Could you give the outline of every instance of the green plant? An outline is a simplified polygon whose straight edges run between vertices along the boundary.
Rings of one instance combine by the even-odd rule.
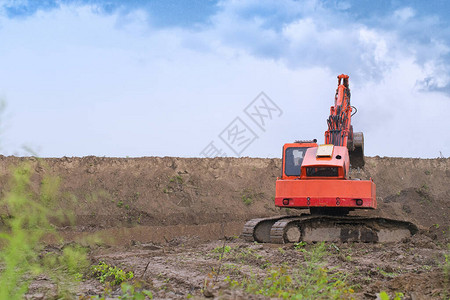
[[[109,282],[113,285],[118,285],[125,281],[134,277],[133,272],[126,272],[119,268],[110,266],[104,262],[100,262],[96,265],[92,266],[92,274],[102,283]]]
[[[379,271],[379,273],[385,277],[393,278],[397,276],[398,276],[398,274],[394,272],[387,272],[385,271],[381,268],[377,267],[377,271]]]
[[[223,269],[231,273],[234,273],[239,274],[240,268],[239,266],[231,263],[225,263],[227,264],[223,264]]]
[[[163,190],[163,193],[168,194],[175,192],[175,191],[183,189],[183,185],[184,181],[181,175],[177,175],[169,178],[169,181],[167,185]]]
[[[169,179],[169,182],[174,183],[183,184],[184,181],[183,180],[182,176],[178,175],[174,176]]]
[[[416,192],[422,199],[423,200],[429,203],[432,201],[432,200],[429,193],[429,189],[428,185],[424,183],[420,188],[416,188],[415,190]]]
[[[341,299],[350,298],[353,291],[345,282],[345,276],[340,273],[333,273],[323,266],[323,259],[326,254],[324,242],[306,251],[306,249],[301,249],[305,257],[305,264],[300,265],[296,268],[290,268],[286,266],[281,266],[268,269],[267,275],[260,280],[253,275],[245,277],[240,281],[228,277],[224,280],[229,283],[232,288],[240,288],[244,290],[248,293],[266,296],[267,297],[276,297],[284,299]]]
[[[153,293],[150,291],[142,288],[141,282],[134,282],[131,284],[127,282],[123,282],[120,287],[121,293],[118,297],[113,299],[136,300],[153,299]],[[110,286],[106,286],[104,291],[101,295],[97,295],[89,297],[88,299],[97,300],[111,299],[111,293],[112,291]]]
[[[449,252],[449,253],[444,254],[444,263],[442,267],[444,275],[444,289],[443,294],[444,292],[443,299],[447,299],[449,290],[450,282],[450,244],[447,245]]]
[[[331,250],[333,250],[337,252],[338,253],[342,252],[341,251],[341,250],[336,244],[332,243],[330,246]]]
[[[255,259],[258,260],[262,259],[264,257],[258,253],[254,249],[250,248],[246,248],[248,249],[241,249],[236,251],[235,256],[238,260],[242,261],[242,262]]]
[[[264,193],[262,192],[258,193],[246,188],[246,189],[243,190],[241,194],[241,198],[243,202],[245,205],[249,205],[252,204],[255,199],[259,198],[264,197]]]
[[[123,201],[118,201],[117,206],[117,207],[121,208],[124,204]]]
[[[266,269],[272,264],[254,249],[250,248],[244,248],[244,249],[236,247],[232,249],[231,256],[230,254],[229,259],[240,262],[240,263],[251,264],[255,264],[261,268],[262,269]],[[284,251],[283,248],[282,251]]]
[[[390,300],[390,298],[388,294],[385,292],[383,291],[379,293],[379,296],[381,300]],[[391,300],[401,300],[404,296],[404,294],[402,293],[395,292],[395,295],[393,299]]]
[[[140,284],[136,284],[132,285],[128,283],[125,282],[121,284],[121,288],[122,294],[119,298],[120,299],[133,300],[141,300],[146,298],[147,296],[149,299],[153,299],[153,295],[152,292],[144,289],[140,289]]]
[[[67,245],[59,252],[48,252],[42,255],[42,262],[46,269],[52,271],[48,273],[50,278],[58,285],[61,298],[72,298],[73,296],[70,288],[73,282],[80,282],[89,268],[89,262],[87,258],[87,249],[79,245]]]
[[[250,206],[248,205],[252,204],[252,200],[253,201],[251,197],[252,196],[242,195],[242,200],[245,205]]]
[[[230,253],[232,248],[230,246],[226,245],[217,247],[214,249],[213,250],[214,253],[222,253],[227,254],[225,253]]]
[[[44,248],[43,237],[52,237],[59,241],[59,238],[49,221],[49,217],[62,220],[65,215],[59,210],[55,209],[55,202],[58,198],[59,193],[58,188],[60,181],[58,177],[45,176],[40,183],[40,189],[38,193],[33,190],[30,178],[33,174],[33,167],[29,164],[22,164],[12,169],[12,177],[9,183],[9,189],[5,187],[5,195],[0,201],[2,224],[0,234],[0,263],[2,267],[0,274],[0,299],[22,299],[24,294],[27,290],[30,281],[40,274],[48,274],[56,282],[60,297],[67,298],[71,287],[81,275],[83,263],[86,258],[85,253],[76,247],[66,247],[60,252],[56,252],[49,255],[42,255]],[[37,163],[43,165],[39,159]],[[80,260],[80,265],[75,261]],[[56,263],[59,268],[54,268]]]
[[[299,249],[303,249],[306,244],[306,242],[302,241],[300,242],[294,243],[294,248],[298,250]]]

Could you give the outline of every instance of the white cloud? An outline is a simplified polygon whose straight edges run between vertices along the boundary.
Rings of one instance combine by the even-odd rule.
[[[365,132],[367,154],[435,157],[438,150],[450,156],[449,141],[441,135],[450,101],[446,95],[421,92],[417,82],[431,77],[435,86],[442,87],[448,83],[448,77],[435,75],[440,72],[438,61],[428,59],[426,64],[417,63],[415,52],[402,43],[396,32],[372,28],[355,22],[339,23],[319,2],[311,1],[298,4],[292,1],[266,2],[266,12],[253,16],[252,10],[258,2],[231,1],[220,3],[221,10],[206,25],[192,29],[150,27],[144,11],[133,11],[126,15],[99,15],[89,6],[64,5],[58,10],[42,11],[26,19],[1,19],[0,38],[3,42],[0,46],[0,94],[4,94],[13,115],[7,135],[9,153],[23,143],[39,145],[43,156],[81,155],[135,156],[152,155],[196,156],[261,91],[266,92],[284,111],[282,118],[275,120],[265,133],[259,131],[260,138],[243,154],[251,156],[279,156],[281,144],[298,139],[318,138],[322,142],[329,110],[333,102],[337,74],[348,73],[353,94],[352,102],[360,111],[354,118],[355,130]],[[437,57],[449,49],[444,42],[433,48]],[[283,22],[271,20],[271,10],[282,16]]]
[[[399,19],[402,22],[404,22],[410,19],[416,15],[415,10],[410,7],[405,7],[394,11],[393,15],[394,17]]]
[[[386,40],[379,34],[374,30],[369,30],[366,28],[361,28],[359,31],[359,40],[361,44],[365,51],[361,51],[362,53],[362,59],[364,60],[372,58],[376,64],[385,64],[387,60],[388,52],[388,48]]]

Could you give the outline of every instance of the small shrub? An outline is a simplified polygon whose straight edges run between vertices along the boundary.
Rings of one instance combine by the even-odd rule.
[[[252,198],[248,196],[244,195],[243,194],[242,199],[244,204],[248,206],[251,204],[252,204]]]
[[[178,191],[183,190],[184,187],[183,186],[184,181],[182,177],[183,176],[177,175],[169,178],[169,181],[167,185],[163,190],[163,193],[168,194],[174,193],[174,192]]]
[[[230,246],[226,245],[222,247],[219,247],[221,246],[215,248],[214,250],[213,248],[213,252],[216,253],[230,253],[232,248]]]
[[[447,297],[449,296],[450,278],[450,254],[444,254],[444,259],[445,257],[444,263],[442,267],[444,275],[444,289],[443,294],[444,292],[443,299],[448,299]],[[448,248],[450,251],[450,244],[448,244]]]
[[[263,258],[263,256],[258,253],[257,252],[257,251],[251,248],[247,248],[249,249],[242,249],[235,254],[235,257],[242,262],[252,260],[259,260]]]
[[[183,184],[184,181],[183,180],[182,176],[178,175],[174,176],[169,179],[169,182],[174,183]]]
[[[423,184],[420,188],[416,188],[415,190],[416,192],[422,199],[423,200],[429,203],[432,201],[432,200],[429,193],[429,188],[427,184]]]
[[[108,282],[112,285],[118,285],[125,281],[134,277],[133,272],[125,272],[121,269],[114,266],[115,267],[110,266],[103,262],[100,262],[96,265],[92,266],[92,274],[102,283]]]
[[[52,272],[47,272],[52,281],[56,283],[59,288],[59,297],[68,299],[73,297],[73,294],[70,288],[73,282],[80,282],[89,269],[89,262],[87,258],[87,249],[77,245],[70,245],[63,248],[63,250],[59,252],[49,252],[42,255],[42,264],[46,270],[50,270]]]
[[[389,296],[386,292],[382,291],[381,293],[380,291],[379,298],[382,300],[390,300],[391,298]],[[404,296],[404,294],[402,293],[397,293],[396,291],[394,298],[392,298],[392,300],[401,300]]]
[[[138,284],[131,285],[131,284],[125,282],[121,284],[121,288],[122,294],[119,298],[120,299],[133,300],[142,300],[148,297],[149,299],[153,299],[153,295],[152,292],[144,289],[140,290],[140,285]]]
[[[258,193],[250,189],[244,189],[241,194],[241,196],[242,200],[245,205],[249,205],[252,204],[255,199],[263,198],[264,197],[264,193],[262,192]]]
[[[153,293],[150,291],[142,288],[141,282],[135,282],[131,284],[127,282],[123,282],[120,287],[121,293],[118,298],[114,297],[114,299],[132,300],[136,300],[153,299]],[[97,300],[111,299],[111,294],[112,290],[110,286],[106,286],[104,291],[102,295],[91,296],[85,299]],[[86,298],[79,298],[84,299]]]
[[[294,243],[294,248],[298,250],[299,249],[303,249],[305,247],[306,243],[307,242],[302,241],[300,242]]]
[[[29,283],[39,274],[48,274],[58,287],[58,298],[68,298],[77,279],[82,277],[83,268],[86,264],[86,253],[75,247],[67,247],[61,252],[55,252],[51,254],[43,254],[44,245],[43,238],[52,236],[57,240],[58,236],[49,220],[53,217],[63,221],[64,213],[56,208],[55,203],[59,198],[58,187],[60,183],[60,179],[56,177],[45,176],[40,185],[39,193],[34,192],[30,178],[33,174],[33,167],[29,164],[22,164],[12,169],[12,178],[9,184],[10,189],[5,191],[5,196],[0,199],[0,207],[6,208],[6,214],[0,217],[3,225],[0,229],[0,242],[2,246],[0,250],[0,263],[2,267],[0,271],[0,299],[22,299],[28,288]]]

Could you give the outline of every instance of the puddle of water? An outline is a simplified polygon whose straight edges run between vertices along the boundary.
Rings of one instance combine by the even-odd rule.
[[[184,237],[195,237],[201,240],[205,241],[223,238],[224,237],[240,236],[245,222],[228,222],[226,223],[212,223],[200,225],[183,225],[161,226],[139,226],[128,228],[125,227],[104,229],[92,232],[83,232],[67,230],[59,232],[62,238],[66,241],[74,241],[82,243],[100,242],[103,244],[114,246],[121,246],[130,245],[132,241],[143,242],[165,243],[175,238]]]

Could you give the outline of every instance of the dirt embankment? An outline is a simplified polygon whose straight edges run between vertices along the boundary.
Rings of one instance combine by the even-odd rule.
[[[39,159],[0,156],[0,185],[5,188],[8,184],[12,168],[20,162],[30,162],[34,171],[32,177],[33,189],[37,194],[42,179],[46,176],[57,176],[60,180],[60,188],[57,196],[60,208],[75,212],[77,229],[83,230],[140,225],[150,226],[185,225],[196,225],[214,223],[242,222],[254,217],[284,214],[286,211],[276,208],[273,203],[276,177],[280,175],[281,159],[239,158],[220,158],[210,159],[198,158],[148,157],[139,158],[71,157]],[[377,196],[379,209],[374,212],[361,212],[411,221],[422,227],[450,226],[450,159],[419,159],[367,157],[365,169],[352,170],[351,177],[364,179],[373,178],[377,186]]]
[[[261,283],[271,270],[285,270],[294,274],[308,262],[306,255],[292,244],[280,245],[248,243],[237,238],[217,239],[240,234],[244,221],[251,218],[297,212],[277,209],[273,203],[276,177],[280,175],[281,163],[280,159],[236,158],[219,158],[213,159],[157,157],[139,158],[107,158],[95,157],[43,159],[8,157],[0,157],[0,184],[3,195],[7,192],[12,168],[25,161],[32,165],[31,181],[33,193],[39,195],[42,180],[47,176],[58,178],[59,188],[55,196],[59,208],[75,214],[75,223],[59,222],[61,233],[66,239],[83,242],[83,236],[99,235],[102,244],[89,244],[89,257],[94,264],[102,261],[134,273],[135,279],[144,284],[144,288],[152,291],[155,299],[185,299],[191,294],[196,299],[204,299],[205,283],[212,280],[210,294],[217,299],[268,299],[267,297],[252,295],[227,283],[227,277],[242,283],[255,275]],[[399,243],[378,244],[364,243],[327,243],[321,265],[324,270],[346,274],[347,284],[355,288],[354,299],[375,299],[380,291],[387,291],[392,296],[397,292],[405,293],[405,299],[446,299],[448,295],[448,265],[445,260],[448,255],[448,235],[450,223],[450,159],[415,159],[367,157],[364,170],[352,170],[351,177],[364,179],[373,178],[377,186],[378,210],[358,213],[412,221],[424,230],[414,236]],[[45,299],[56,297],[58,289],[44,276],[33,281],[27,295],[28,299]],[[86,297],[105,294],[106,286],[88,275],[77,288],[77,296]],[[115,285],[106,299],[115,299],[121,295],[121,288]],[[225,249],[226,244],[228,251],[220,259],[217,249]],[[304,245],[306,250],[313,251],[315,245]],[[115,247],[106,246],[108,236]]]

